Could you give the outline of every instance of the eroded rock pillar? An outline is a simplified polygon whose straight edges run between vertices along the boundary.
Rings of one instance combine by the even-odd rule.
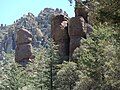
[[[85,38],[86,38],[86,34],[84,30],[85,30],[84,27],[85,25],[84,24],[85,22],[83,18],[79,16],[80,17],[72,17],[69,22],[68,27],[68,31],[70,39],[70,43],[69,52],[69,59],[71,60],[72,59],[72,55],[75,49],[80,46],[80,41],[82,37]]]
[[[64,60],[68,61],[69,59],[69,41],[70,41],[68,33],[68,26],[67,22],[68,24],[68,20],[65,16],[64,18],[64,15],[56,15],[58,16],[54,16],[52,19],[51,26],[51,34],[53,39],[57,45],[60,45],[58,47],[60,56],[62,61],[59,63],[62,63],[63,61]]]
[[[32,41],[32,34],[27,30],[22,28],[18,31],[17,32],[16,45],[17,45],[15,51],[15,61],[22,65],[23,66],[27,66],[25,65],[32,60],[30,59],[34,59],[35,56],[32,54],[32,43],[31,45]]]

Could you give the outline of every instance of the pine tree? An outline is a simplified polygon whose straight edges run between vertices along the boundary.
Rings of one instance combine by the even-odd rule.
[[[51,39],[50,39],[48,47],[46,50],[46,57],[45,55],[46,59],[46,67],[45,71],[46,75],[45,74],[46,78],[46,83],[45,81],[46,84],[46,88],[47,86],[48,90],[55,90],[56,86],[55,86],[54,82],[56,78],[57,66],[58,65],[60,61],[57,47]]]
[[[56,90],[73,90],[74,85],[75,87],[76,82],[79,78],[78,75],[79,75],[77,67],[77,64],[73,62],[65,62],[61,65],[61,69],[57,72],[57,77],[56,82],[57,86]]]
[[[117,34],[111,26],[103,25],[99,25],[101,26],[95,27],[94,31],[87,40],[83,39],[81,42],[81,44],[80,48],[77,49],[74,54],[75,59],[78,59],[78,66],[80,71],[81,69],[81,74],[80,76],[81,78],[79,82],[78,88],[80,88],[83,90],[87,87],[87,89],[98,90],[107,90],[105,89],[110,90],[119,90],[120,86],[119,88],[120,82],[119,84],[120,79],[119,77],[120,67],[120,63],[118,58],[117,58],[119,55],[116,48],[120,48],[114,44],[119,42],[116,42],[116,38],[114,38],[114,35],[118,35]],[[81,86],[86,86],[84,87],[81,88]],[[85,78],[82,77],[85,76]]]

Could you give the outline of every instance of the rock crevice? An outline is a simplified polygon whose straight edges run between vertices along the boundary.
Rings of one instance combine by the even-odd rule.
[[[73,17],[69,19],[67,18],[63,15],[57,15],[52,18],[51,29],[51,34],[53,39],[58,46],[59,44],[59,51],[61,59],[64,60],[68,61],[73,59],[73,57],[72,56],[75,49],[80,46],[80,40],[83,38],[87,39],[85,38],[87,38],[87,34],[90,34],[92,31],[92,27],[88,22],[88,11],[87,9],[89,8],[85,7],[81,7],[79,8],[75,8],[75,17]],[[63,62],[62,60],[61,64]]]

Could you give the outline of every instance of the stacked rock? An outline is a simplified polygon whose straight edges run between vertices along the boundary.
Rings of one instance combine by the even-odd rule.
[[[56,15],[58,16],[54,16],[52,19],[51,26],[51,34],[53,39],[58,46],[59,44],[58,50],[59,48],[59,53],[61,57],[61,59],[66,60],[70,59],[69,58],[69,40],[68,29],[67,22],[68,24],[68,20],[65,16],[64,18],[64,15]],[[61,62],[62,64],[62,61]]]
[[[72,17],[69,22],[68,27],[69,34],[70,40],[69,55],[69,60],[70,60],[74,59],[72,58],[73,56],[72,55],[75,49],[80,46],[80,42],[81,38],[85,38],[86,40],[88,33],[89,35],[92,31],[93,30],[91,24],[90,26],[88,18],[89,10],[89,9],[87,5],[84,5],[82,1],[76,1],[75,13],[75,17]]]
[[[55,42],[59,45],[59,50],[61,58],[62,57],[70,56],[67,58],[63,58],[63,60],[72,60],[73,58],[73,56],[72,56],[75,49],[80,46],[80,42],[81,38],[85,38],[86,40],[88,33],[89,35],[92,31],[93,30],[92,27],[88,22],[88,16],[89,8],[85,5],[84,5],[80,2],[76,1],[75,16],[76,17],[73,17],[69,20],[65,20],[65,16],[61,15],[55,16],[52,20],[51,28],[52,32],[52,37]]]
[[[34,55],[32,53],[32,43],[31,45],[32,41],[32,34],[27,30],[22,28],[18,31],[17,32],[16,44],[15,55],[15,61],[22,65],[22,66],[26,66],[26,64],[30,61],[32,60],[30,59],[34,59]]]

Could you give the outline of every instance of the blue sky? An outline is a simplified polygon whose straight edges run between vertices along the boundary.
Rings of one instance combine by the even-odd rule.
[[[74,16],[74,5],[72,6],[70,6],[70,2],[69,4],[68,0],[0,0],[0,24],[5,24],[9,25],[13,23],[16,19],[18,19],[29,12],[33,13],[36,17],[38,15],[40,11],[47,7],[50,8],[60,8],[67,12],[68,13],[70,17]]]

